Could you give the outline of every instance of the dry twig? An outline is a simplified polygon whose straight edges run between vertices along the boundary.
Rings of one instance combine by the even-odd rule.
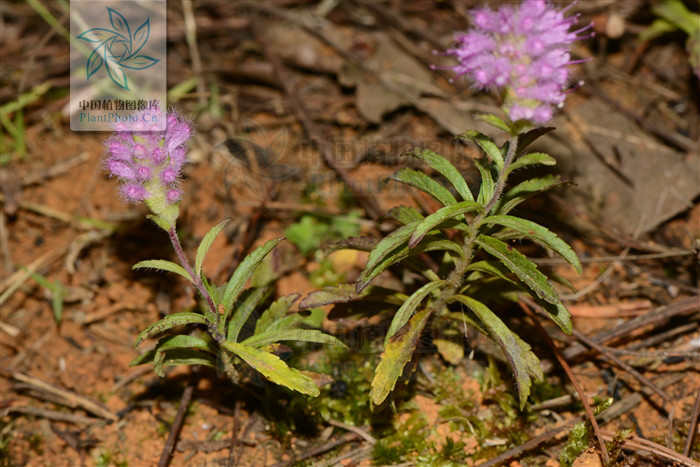
[[[169,462],[183,423],[185,418],[186,412],[191,400],[198,378],[199,366],[195,365],[192,369],[188,383],[182,395],[176,416],[171,426],[169,435],[162,452],[158,463],[158,467],[166,467]]]

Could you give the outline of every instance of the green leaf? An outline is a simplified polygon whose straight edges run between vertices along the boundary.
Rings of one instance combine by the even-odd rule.
[[[197,250],[195,262],[195,274],[200,277],[203,263],[207,253],[215,239],[223,229],[226,224],[231,220],[229,219],[225,219],[210,230],[204,237]]]
[[[453,205],[439,209],[434,213],[428,216],[422,221],[415,226],[415,230],[411,236],[408,243],[409,248],[415,247],[424,237],[427,233],[440,225],[447,220],[461,217],[466,213],[483,209],[482,205],[473,201],[463,201]]]
[[[384,259],[395,250],[407,242],[415,230],[420,221],[415,221],[398,228],[382,239],[370,253],[365,267],[365,271],[373,269],[378,263]]]
[[[482,114],[476,116],[477,119],[483,121],[488,124],[500,130],[504,131],[509,134],[513,134],[513,129],[504,121],[500,118],[494,115],[490,114]]]
[[[663,19],[657,19],[652,22],[652,24],[639,34],[638,39],[640,41],[648,41],[656,38],[664,34],[672,32],[678,30],[677,26]]]
[[[529,153],[522,156],[515,161],[510,166],[507,170],[508,175],[509,174],[514,171],[521,168],[532,165],[539,165],[552,166],[556,165],[556,159],[545,153]]]
[[[305,318],[302,314],[298,313],[294,313],[286,315],[282,318],[275,321],[268,326],[265,332],[268,333],[277,333],[291,329],[297,328],[304,320]]]
[[[570,183],[559,176],[548,175],[547,176],[530,179],[523,182],[517,185],[505,193],[501,199],[496,204],[492,212],[500,214],[506,214],[519,204],[534,195],[551,189],[560,186]]]
[[[131,367],[143,364],[154,363],[154,370],[160,377],[164,376],[162,366],[192,365],[202,365],[216,368],[216,357],[210,354],[191,349],[172,349],[162,354],[164,358],[158,364],[158,369],[155,368],[156,350],[154,349],[143,354],[134,359],[129,365]]]
[[[389,178],[414,187],[432,196],[446,207],[456,203],[456,200],[449,190],[433,179],[424,173],[405,167]]]
[[[465,271],[470,272],[474,271],[487,274],[509,282],[515,283],[509,275],[510,271],[503,263],[491,261],[480,261],[470,264]]]
[[[420,337],[431,315],[431,311],[428,307],[416,313],[398,332],[390,338],[380,358],[371,386],[370,398],[374,405],[380,405],[394,388],[398,379],[403,372],[403,368],[410,360],[416,347]]]
[[[249,289],[244,292],[244,297],[240,305],[235,310],[228,324],[227,333],[227,341],[232,342],[237,341],[241,330],[255,308],[262,300],[264,295],[268,294],[268,289],[264,287]]]
[[[458,136],[461,138],[469,138],[481,147],[484,151],[495,163],[499,171],[503,168],[504,161],[501,149],[490,137],[476,130],[469,130]]]
[[[508,361],[513,371],[515,381],[517,387],[521,410],[523,409],[530,393],[530,389],[532,382],[530,377],[532,360],[537,358],[528,350],[524,350],[520,343],[520,339],[484,304],[467,296],[461,295],[455,295],[452,300],[465,304],[477,316],[487,331],[489,336],[498,344]]]
[[[440,235],[427,235],[420,244],[413,248],[409,248],[406,242],[398,249],[390,253],[392,255],[385,255],[380,262],[376,264],[371,268],[366,268],[360,275],[356,284],[358,291],[362,291],[369,283],[388,267],[405,259],[428,251],[449,251],[453,253],[457,256],[463,257],[464,253],[462,246],[450,240],[446,240]]]
[[[285,238],[278,238],[269,241],[255,250],[242,261],[233,274],[226,287],[223,298],[225,318],[229,315],[235,301],[238,297],[245,284],[256,268],[268,253],[281,242]]]
[[[493,195],[495,185],[490,166],[485,159],[475,159],[474,162],[481,175],[481,183],[477,200],[477,202],[483,205],[486,205]]]
[[[554,130],[554,127],[540,127],[530,130],[525,133],[518,136],[518,146],[516,156],[518,156],[531,144],[539,138],[544,135]]]
[[[485,235],[480,235],[475,242],[487,252],[502,261],[522,281],[541,298],[549,303],[556,304],[560,302],[558,295],[545,275],[540,272],[534,264],[514,248],[495,238]]]
[[[534,222],[513,216],[503,215],[487,216],[480,224],[497,224],[517,231],[555,251],[574,267],[579,274],[583,271],[579,260],[576,254],[569,245],[548,229]]]
[[[347,346],[341,341],[335,337],[317,330],[297,329],[287,329],[289,330],[267,332],[256,334],[243,341],[243,344],[258,348],[274,343],[285,341],[311,342],[316,343],[338,345],[347,349]]]
[[[700,17],[696,14],[691,13],[681,0],[665,0],[651,7],[654,14],[664,19],[682,30],[691,36],[700,30]]]
[[[132,270],[139,269],[147,268],[151,268],[175,273],[180,275],[189,281],[193,283],[193,278],[189,274],[183,267],[170,261],[164,260],[145,260],[147,261],[142,261],[132,266]]]
[[[405,225],[414,222],[422,220],[424,217],[418,210],[413,207],[409,206],[405,206],[401,205],[403,206],[398,206],[391,209],[388,214],[393,218]]]
[[[444,176],[453,186],[465,201],[474,201],[473,196],[468,186],[466,181],[454,165],[450,163],[447,159],[431,150],[427,149],[423,150],[417,149],[412,153],[408,152],[403,154],[419,158],[432,168]]]
[[[302,310],[340,303],[347,303],[362,300],[400,305],[409,297],[405,295],[385,288],[372,286],[364,289],[358,293],[356,289],[356,283],[350,284],[340,284],[333,286],[324,287],[320,290],[309,293],[299,304],[299,309]]]
[[[268,309],[264,311],[256,323],[255,332],[256,335],[265,331],[274,322],[284,317],[287,312],[300,296],[298,293],[293,293],[282,297],[272,303]]]
[[[547,303],[546,301],[537,299],[537,301],[551,319],[560,327],[562,331],[568,335],[571,335],[573,330],[573,326],[570,313],[566,307],[560,302],[556,304]]]
[[[206,318],[200,314],[188,312],[181,312],[168,315],[162,319],[143,330],[137,337],[135,345],[136,347],[146,339],[150,338],[174,327],[190,324],[206,324]]]
[[[425,298],[427,296],[434,291],[447,284],[447,281],[441,280],[442,281],[431,282],[422,286],[408,298],[396,313],[388,329],[384,342],[385,346],[388,344],[390,338],[394,336],[409,320],[415,310]]]
[[[295,369],[288,367],[280,358],[273,354],[256,349],[243,344],[228,342],[223,344],[225,348],[234,353],[272,382],[307,395],[317,396],[321,393],[318,388],[314,383],[312,379]]]
[[[217,349],[208,342],[198,337],[186,335],[176,335],[163,338],[160,340],[155,349],[155,356],[153,360],[154,368],[154,372],[160,376],[164,376],[163,367],[167,356],[175,350],[201,350],[216,355]],[[189,356],[201,356],[201,354],[193,354]]]

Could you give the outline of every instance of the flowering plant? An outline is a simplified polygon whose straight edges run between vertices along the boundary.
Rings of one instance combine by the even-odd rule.
[[[422,172],[406,167],[393,175],[392,179],[427,193],[443,206],[436,211],[425,215],[413,207],[399,206],[389,213],[401,226],[372,246],[365,268],[353,289],[347,285],[327,288],[312,294],[301,305],[305,307],[370,299],[393,305],[394,314],[384,342],[384,350],[372,381],[371,400],[376,405],[381,404],[393,389],[416,350],[421,336],[426,329],[433,329],[433,343],[448,362],[457,362],[465,355],[460,333],[468,324],[493,339],[502,351],[512,368],[521,406],[525,404],[532,382],[543,377],[541,365],[528,344],[512,331],[492,309],[498,300],[517,300],[520,293],[528,293],[565,333],[573,331],[570,315],[552,284],[533,262],[506,242],[513,240],[530,240],[559,254],[580,273],[581,267],[576,254],[565,242],[547,228],[512,214],[518,205],[535,194],[565,184],[561,179],[550,175],[528,179],[510,188],[507,182],[514,171],[537,165],[554,166],[555,159],[544,153],[526,151],[532,141],[554,129],[541,126],[550,120],[555,108],[563,105],[569,76],[566,66],[571,64],[568,47],[580,31],[568,32],[578,17],[567,18],[543,0],[526,0],[517,8],[506,4],[495,11],[485,8],[472,11],[473,29],[456,35],[457,46],[447,51],[460,61],[453,69],[460,76],[466,76],[479,88],[493,88],[501,93],[506,120],[490,114],[480,118],[508,134],[508,140],[500,146],[488,136],[472,129],[457,137],[475,142],[486,155],[474,162],[481,175],[481,185],[475,194],[455,166],[442,156],[430,150],[416,150],[405,155],[421,160],[447,180],[447,187]],[[426,279],[410,292],[392,291],[370,285],[379,274],[396,264],[404,264],[421,273]],[[425,253],[438,252],[429,262]]]
[[[270,291],[270,278],[255,277],[254,272],[266,256],[283,238],[274,239],[257,248],[241,262],[226,285],[221,287],[209,283],[202,270],[203,262],[209,249],[228,221],[224,220],[206,234],[197,249],[194,265],[187,258],[178,237],[176,225],[183,193],[179,187],[183,167],[187,162],[187,145],[192,133],[192,125],[174,111],[166,115],[140,112],[117,124],[114,135],[105,142],[109,153],[106,162],[107,170],[121,181],[121,195],[129,202],[144,202],[152,213],[149,217],[169,235],[180,264],[160,259],[138,262],[133,269],[152,268],[178,274],[191,283],[203,299],[202,312],[178,312],[167,316],[143,330],[136,339],[137,346],[147,339],[168,333],[183,325],[205,326],[208,333],[166,335],[160,338],[156,346],[135,359],[131,365],[153,363],[157,374],[164,376],[163,367],[173,365],[203,365],[223,369],[232,380],[239,380],[238,365],[244,361],[271,381],[305,394],[318,395],[319,391],[312,374],[290,368],[278,355],[289,349],[279,342],[300,341],[344,345],[339,340],[316,329],[301,328],[304,315],[288,312],[299,296],[294,294],[283,297],[274,302],[259,315],[253,330],[244,327],[255,310],[265,303]],[[166,117],[166,131],[155,131],[153,120]],[[243,290],[250,278],[251,286]]]

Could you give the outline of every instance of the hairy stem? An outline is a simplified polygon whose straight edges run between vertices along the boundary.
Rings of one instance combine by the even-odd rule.
[[[214,324],[218,319],[218,314],[213,300],[203,283],[200,277],[194,273],[194,271],[185,255],[174,226],[168,230],[169,236],[180,262],[192,279],[194,286],[207,303],[210,312],[209,320]],[[218,342],[222,342],[225,338],[219,333],[213,331],[212,326],[210,326],[210,331]]]
[[[478,214],[470,224],[476,227],[471,229],[465,240],[463,245],[465,255],[463,260],[457,262],[457,266],[450,274],[447,280],[450,286],[443,290],[440,297],[433,307],[433,313],[439,313],[454,296],[462,286],[467,269],[472,261],[477,238],[480,232],[478,226],[496,204],[502,195],[505,188],[508,176],[508,170],[514,159],[517,151],[518,141],[518,136],[513,136],[509,138],[509,145],[503,167],[498,176],[493,194],[491,198],[487,203],[483,211]]]

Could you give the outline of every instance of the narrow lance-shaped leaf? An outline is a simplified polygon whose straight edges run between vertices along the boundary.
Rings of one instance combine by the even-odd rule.
[[[434,213],[428,216],[416,226],[414,231],[409,240],[408,245],[411,248],[415,247],[424,237],[430,231],[434,229],[447,220],[458,218],[469,212],[473,212],[483,208],[482,205],[473,201],[463,201],[447,207],[441,208]]]
[[[486,205],[493,195],[495,185],[491,171],[491,167],[485,159],[477,159],[473,161],[480,173],[481,179],[481,183],[477,200],[477,202]]]
[[[565,184],[570,183],[560,177],[550,175],[527,180],[507,191],[497,203],[492,211],[497,214],[506,214],[519,204],[532,196]]]
[[[407,153],[403,154],[416,157],[426,162],[432,168],[444,176],[453,186],[465,201],[474,201],[473,196],[468,186],[466,181],[453,164],[452,164],[444,157],[429,149],[423,150],[416,149],[413,153]]]
[[[253,273],[255,269],[269,252],[283,240],[283,238],[278,238],[269,241],[255,250],[244,259],[233,274],[226,287],[223,298],[224,309],[226,317],[230,313],[234,302],[238,297],[246,282]]]
[[[552,166],[556,165],[556,159],[549,155],[545,153],[529,153],[520,157],[507,168],[507,175],[514,171],[521,168],[532,165],[539,165]]]
[[[469,130],[459,136],[463,138],[468,138],[477,143],[494,162],[499,170],[503,168],[504,162],[501,150],[495,142],[488,136],[476,130]]]
[[[540,272],[534,264],[514,248],[495,238],[485,235],[480,235],[475,242],[480,246],[488,253],[494,256],[503,262],[522,281],[541,298],[549,303],[556,304],[560,302],[558,295],[545,275]]]
[[[375,374],[371,386],[370,398],[374,405],[380,405],[394,388],[406,365],[410,360],[431,314],[429,307],[417,312],[396,334],[390,338],[383,352],[379,363],[375,370]]]
[[[167,358],[178,352],[188,352],[189,357],[201,358],[204,355],[197,351],[204,351],[209,353],[215,355],[217,351],[210,343],[198,337],[186,335],[176,335],[161,339],[155,349],[155,355],[153,360],[154,368],[154,372],[160,376],[164,376],[163,366]],[[189,352],[196,352],[190,354]]]
[[[181,266],[177,264],[170,261],[164,260],[146,260],[138,263],[132,266],[132,270],[138,269],[151,268],[165,271],[175,273],[180,275],[192,283],[193,280],[187,271]]]
[[[273,323],[283,317],[300,296],[298,293],[294,293],[282,297],[272,303],[268,309],[264,311],[256,323],[255,332],[256,335],[263,332]]]
[[[476,119],[483,121],[488,124],[509,134],[513,134],[513,130],[510,125],[509,125],[504,121],[500,118],[492,114],[480,114],[482,115],[477,115]]]
[[[200,277],[203,262],[209,250],[215,239],[230,220],[231,219],[225,219],[211,229],[204,237],[197,250],[195,262],[195,274]]]
[[[249,289],[243,294],[245,295],[240,306],[236,307],[228,324],[227,333],[227,341],[232,342],[236,342],[241,330],[255,308],[262,300],[263,296],[267,293],[268,288],[259,288]]]
[[[405,206],[401,205],[391,209],[388,214],[395,219],[404,225],[413,222],[422,220],[424,217],[416,208],[409,206]]]
[[[555,251],[574,267],[578,273],[582,272],[581,264],[576,254],[567,243],[562,240],[555,234],[546,228],[534,222],[513,216],[503,215],[493,215],[485,218],[480,225],[487,224],[497,224],[517,231]]]
[[[562,331],[571,336],[573,330],[573,326],[570,313],[566,307],[560,302],[556,304],[552,304],[537,298],[537,302],[541,305],[548,316],[560,327]]]
[[[280,358],[273,354],[259,350],[243,344],[228,342],[223,344],[225,348],[234,353],[272,382],[307,395],[317,396],[321,393],[318,388],[314,383],[312,379],[295,369],[288,367]]]
[[[517,152],[516,156],[520,154],[531,144],[539,138],[544,135],[554,130],[554,127],[539,127],[526,132],[526,133],[518,135],[518,145]]]
[[[487,331],[489,336],[498,344],[509,362],[513,372],[518,392],[521,410],[523,409],[529,395],[532,382],[530,375],[530,361],[532,357],[527,356],[515,336],[510,330],[487,306],[480,302],[464,295],[455,295],[452,300],[462,303],[475,313]]]
[[[145,339],[150,338],[174,327],[190,324],[206,324],[206,318],[200,314],[188,312],[181,312],[166,316],[157,322],[149,326],[140,333],[136,339],[135,346],[140,345]]]
[[[409,248],[406,242],[398,249],[385,256],[378,264],[371,268],[366,268],[361,274],[357,281],[357,290],[361,291],[375,278],[388,267],[401,261],[411,256],[415,256],[425,252],[434,251],[445,251],[452,252],[456,256],[464,257],[464,252],[462,246],[450,240],[445,240],[439,235],[427,235],[420,244],[413,248]]]
[[[365,288],[359,294],[356,290],[356,284],[341,284],[325,287],[320,290],[309,293],[299,304],[299,309],[303,310],[332,304],[353,302],[362,300],[374,302],[386,303],[400,305],[404,303],[408,296],[390,289],[374,286]]]
[[[400,227],[392,232],[382,239],[370,253],[367,262],[365,266],[365,270],[370,270],[373,268],[388,255],[398,248],[410,238],[420,221],[415,221]]]
[[[446,207],[456,203],[454,196],[442,185],[424,173],[409,168],[405,168],[395,173],[391,178],[395,180],[417,188],[432,196]]]
[[[409,320],[416,309],[429,294],[448,283],[442,279],[441,281],[431,282],[421,287],[408,298],[396,313],[387,331],[384,344],[387,345],[391,337],[395,335]]]
[[[252,336],[242,342],[243,344],[258,348],[274,343],[285,341],[310,342],[324,344],[337,345],[347,349],[347,347],[344,343],[335,337],[317,330],[300,329],[290,329],[279,331],[265,332],[258,334]]]

